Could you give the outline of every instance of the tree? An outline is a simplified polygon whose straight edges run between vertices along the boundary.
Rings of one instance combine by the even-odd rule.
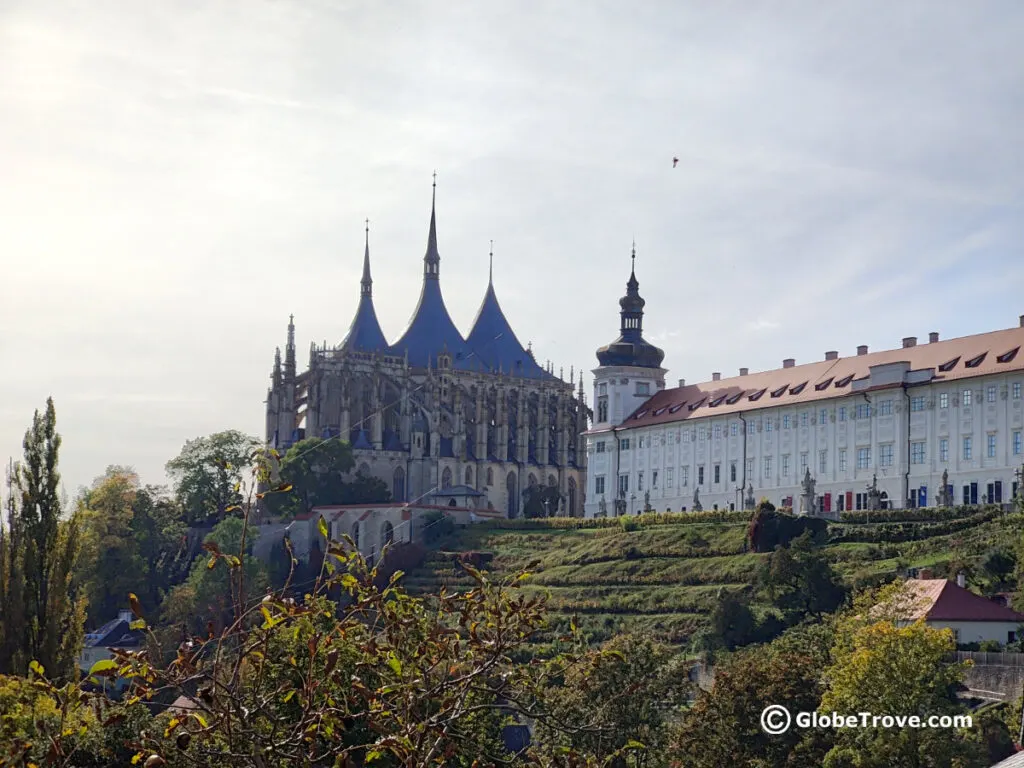
[[[821,660],[815,654],[791,650],[775,650],[769,647],[741,651],[716,668],[711,690],[701,692],[674,732],[669,753],[671,764],[680,768],[719,768],[723,766],[785,766],[793,768],[820,768],[824,747],[815,740],[805,741],[803,733],[794,728],[780,735],[768,735],[761,727],[761,713],[770,705],[784,705],[791,713],[815,711],[819,706],[821,692],[819,681]]]
[[[778,608],[786,614],[789,624],[794,624],[808,616],[820,617],[836,610],[846,598],[846,591],[839,576],[835,573],[823,553],[815,545],[811,531],[806,530],[800,536],[793,540],[789,547],[777,547],[770,557],[760,576],[762,588]]]
[[[527,487],[522,493],[523,497],[523,515],[527,518],[540,518],[557,516],[562,498],[557,486],[547,485],[543,486],[538,484]]]
[[[756,641],[759,636],[757,621],[747,602],[735,593],[721,589],[706,629],[697,636],[696,649],[712,657],[719,650],[732,650]]]
[[[166,469],[174,484],[174,489],[184,511],[187,523],[202,523],[220,520],[232,508],[241,508],[242,500],[239,488],[246,468],[250,465],[253,453],[262,445],[259,440],[235,430],[229,430],[188,441],[178,456],[167,463]]]
[[[176,624],[182,624],[195,634],[205,630],[209,621],[217,631],[230,625],[234,612],[234,603],[240,596],[238,581],[232,578],[235,572],[230,568],[216,568],[217,556],[199,555],[195,560],[186,581],[172,590],[166,600],[163,613],[165,619]],[[243,533],[246,529],[245,520],[230,516],[218,524],[205,539],[204,547],[212,553],[221,553],[239,568],[244,567],[244,598],[262,598],[269,583],[266,565],[243,549]],[[246,531],[246,551],[258,535],[258,531],[250,529]]]
[[[23,441],[24,461],[14,466],[2,566],[0,574],[0,605],[6,611],[0,641],[0,672],[26,673],[30,661],[36,661],[58,679],[75,675],[78,654],[82,646],[85,602],[73,588],[72,573],[80,548],[80,529],[78,516],[63,520],[58,463],[61,439],[56,430],[55,408],[51,397],[42,415],[37,411]]]
[[[83,586],[88,597],[89,619],[94,627],[113,618],[124,605],[129,593],[134,593],[151,608],[157,608],[164,592],[186,577],[189,563],[183,559],[186,528],[180,517],[180,509],[170,500],[158,495],[160,489],[140,487],[138,476],[130,467],[111,466],[78,501],[83,530],[83,553],[76,577]]]
[[[981,572],[985,578],[988,588],[992,591],[1001,591],[1013,585],[1013,575],[1017,565],[1017,559],[1014,551],[1004,548],[999,548],[988,551],[982,560],[980,566]]]
[[[561,745],[604,762],[629,749],[633,764],[640,765],[661,759],[666,750],[669,718],[674,709],[682,704],[691,689],[686,672],[674,649],[643,637],[622,635],[608,642],[602,649],[603,653],[587,657],[587,663],[571,668],[557,683],[546,690],[544,696],[551,722],[559,727],[541,725],[536,732],[538,741],[550,745]]]
[[[279,476],[280,486],[289,490],[266,497],[267,509],[273,514],[281,516],[295,516],[319,505],[381,503],[390,501],[391,495],[386,484],[379,479],[358,473],[350,480],[344,480],[355,464],[350,443],[336,439],[308,438],[294,444],[280,460]]]
[[[921,620],[907,623],[904,619],[911,596],[899,582],[859,598],[852,610],[840,620],[831,654],[832,663],[824,672],[826,687],[820,706],[826,712],[887,714],[909,716],[952,715],[967,712],[957,700],[956,693],[962,682],[963,665],[948,663],[948,655],[957,648],[951,631],[931,628]],[[896,765],[915,766],[988,765],[979,754],[982,748],[976,737],[953,729],[870,727],[839,731],[824,764],[828,766],[862,766],[868,768]]]

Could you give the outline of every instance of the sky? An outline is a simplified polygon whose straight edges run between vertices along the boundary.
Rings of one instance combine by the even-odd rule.
[[[232,427],[262,437],[274,347],[284,345],[288,314],[295,314],[300,364],[311,344],[343,340],[358,300],[365,218],[369,218],[375,305],[387,338],[399,338],[418,300],[435,170],[442,290],[455,323],[467,334],[485,291],[491,239],[497,295],[521,342],[558,369],[593,370],[596,348],[615,339],[633,240],[648,339],[665,349],[669,383],[780,367],[782,359],[817,360],[828,350],[897,348],[902,337],[937,331],[947,338],[1014,326],[1024,309],[1024,7],[1018,0],[937,3],[930,0],[797,2],[540,2],[532,0],[360,3],[319,0],[4,0],[0,9],[0,456],[17,458],[34,410],[55,399],[65,488],[72,495],[112,464],[133,465],[146,483],[165,483],[164,466],[189,439]]]

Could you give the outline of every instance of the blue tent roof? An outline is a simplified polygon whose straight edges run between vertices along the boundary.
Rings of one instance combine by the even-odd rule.
[[[437,356],[444,351],[452,356],[452,367],[460,369],[477,369],[481,367],[474,360],[466,343],[451,319],[442,296],[439,281],[439,256],[436,239],[436,222],[435,209],[432,203],[432,208],[427,249],[424,259],[424,277],[419,301],[405,333],[392,346],[391,353],[397,355],[407,354],[410,366],[417,367],[437,366]]]
[[[364,256],[363,273],[361,281],[361,294],[358,308],[347,335],[342,343],[341,347],[346,350],[351,349],[368,352],[382,352],[388,350],[388,345],[380,327],[375,311],[372,298],[372,280],[370,275],[368,237],[368,228]]]
[[[506,318],[497,300],[492,281],[490,279],[485,296],[471,330],[467,338],[467,343],[476,359],[480,361],[491,371],[501,371],[509,375],[538,379],[550,379],[554,377],[537,364],[533,358],[521,345]]]

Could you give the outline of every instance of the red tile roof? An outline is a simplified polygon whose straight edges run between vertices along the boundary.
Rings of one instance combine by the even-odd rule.
[[[1024,326],[942,341],[811,363],[663,390],[655,394],[622,422],[622,429],[751,411],[759,409],[824,401],[851,394],[854,381],[868,377],[870,367],[906,361],[912,370],[933,369],[931,382],[950,381],[1024,370],[1024,355],[1017,353],[1024,344]],[[591,432],[607,431],[611,427],[600,427]]]
[[[1024,623],[1024,615],[959,586],[954,582],[943,579],[910,579],[905,583],[912,592],[915,605],[908,618],[915,620],[921,618],[933,621],[975,621]]]

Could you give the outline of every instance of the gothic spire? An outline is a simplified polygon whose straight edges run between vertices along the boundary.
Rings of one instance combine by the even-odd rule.
[[[296,356],[294,315],[289,315],[289,321],[287,333],[287,340],[285,358],[284,377],[286,381],[294,380],[296,375]]]
[[[437,246],[436,225],[436,170],[433,175],[432,196],[432,205],[427,248],[424,258],[424,277],[437,280],[439,273],[439,263],[440,259]]]
[[[370,271],[369,248],[368,242],[369,224],[369,218],[366,219],[365,240],[365,246],[362,277],[361,280],[361,296],[372,297],[372,280]]]

